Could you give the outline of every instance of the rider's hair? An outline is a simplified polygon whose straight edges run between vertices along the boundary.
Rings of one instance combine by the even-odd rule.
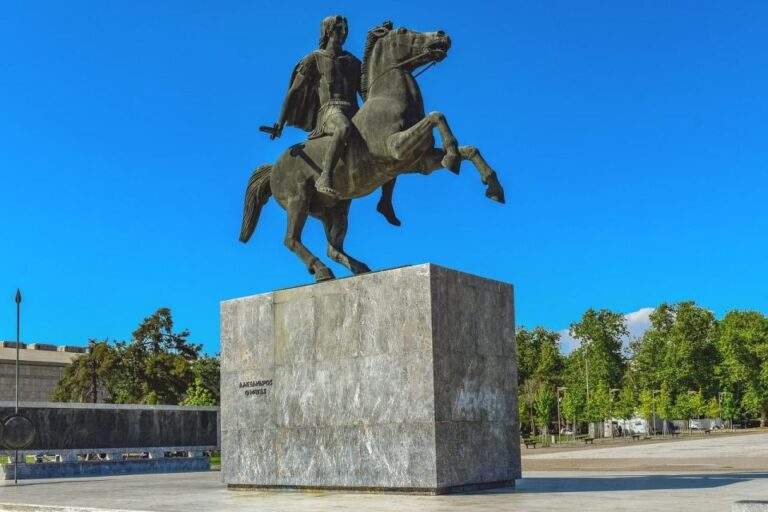
[[[347,24],[346,18],[342,16],[338,15],[330,16],[323,19],[321,23],[321,27],[319,45],[322,50],[327,44],[333,29],[340,20]]]

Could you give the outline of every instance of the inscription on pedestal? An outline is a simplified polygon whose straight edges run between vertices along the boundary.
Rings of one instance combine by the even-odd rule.
[[[271,378],[270,380],[244,381],[239,383],[239,388],[244,390],[244,394],[246,397],[261,396],[267,395],[268,387],[271,387],[273,382]]]

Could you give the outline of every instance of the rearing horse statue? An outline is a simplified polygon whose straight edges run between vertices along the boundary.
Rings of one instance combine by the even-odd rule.
[[[247,242],[254,231],[262,208],[271,195],[286,210],[288,219],[285,245],[298,256],[318,281],[335,278],[333,272],[302,244],[301,235],[309,214],[323,222],[327,240],[327,256],[357,274],[369,272],[369,267],[346,253],[344,247],[351,201],[369,194],[401,174],[417,173],[428,174],[443,167],[458,174],[462,160],[471,160],[486,186],[486,197],[504,204],[504,193],[495,173],[474,146],[459,146],[443,114],[437,111],[425,114],[421,91],[412,73],[421,66],[444,59],[451,45],[450,39],[444,32],[418,32],[402,28],[392,29],[384,25],[369,31],[362,66],[362,88],[365,102],[352,120],[356,130],[349,139],[344,155],[335,168],[333,185],[339,196],[335,197],[316,190],[314,183],[322,171],[317,163],[322,161],[328,138],[312,139],[286,150],[275,163],[260,166],[252,174],[247,185],[240,241]],[[434,128],[438,129],[442,148],[435,148]]]

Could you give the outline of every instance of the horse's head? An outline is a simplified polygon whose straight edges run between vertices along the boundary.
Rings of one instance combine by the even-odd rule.
[[[389,21],[380,26],[372,29],[368,34],[363,61],[363,89],[367,90],[379,76],[392,69],[399,68],[410,73],[417,68],[430,62],[440,62],[446,57],[451,45],[451,40],[443,31],[439,30],[435,32],[420,32],[407,29],[403,27],[394,29]]]

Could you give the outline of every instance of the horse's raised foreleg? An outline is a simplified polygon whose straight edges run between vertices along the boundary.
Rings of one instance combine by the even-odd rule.
[[[304,246],[301,240],[301,235],[308,216],[309,201],[305,193],[290,198],[284,206],[287,213],[288,222],[286,235],[283,243],[302,260],[310,273],[314,275],[317,281],[321,281],[331,279],[335,277],[331,270]]]
[[[439,112],[432,112],[408,129],[391,135],[387,140],[387,146],[391,156],[400,161],[415,158],[418,151],[423,150],[424,144],[432,135],[432,130],[437,127],[441,138],[441,142],[444,150],[444,155],[440,165],[458,174],[460,168],[461,158],[456,140],[451,131],[443,114]]]
[[[486,196],[491,199],[499,202],[503,204],[505,203],[504,191],[498,180],[496,173],[489,165],[482,156],[476,147],[468,145],[459,147],[459,152],[462,158],[470,160],[478,170],[481,176],[482,182],[487,185]]]
[[[351,201],[341,201],[335,206],[326,210],[321,218],[324,226],[327,240],[327,253],[330,258],[344,266],[355,274],[371,272],[368,266],[345,253],[343,247],[348,225],[348,214]]]
[[[479,171],[483,184],[487,185],[486,196],[491,199],[505,204],[505,198],[503,189],[498,180],[496,173],[488,164],[481,155],[478,149],[473,146],[462,146],[458,148],[462,159],[470,160]],[[416,172],[427,174],[439,169],[444,168],[443,162],[446,156],[446,151],[440,149],[434,148],[424,155]]]

